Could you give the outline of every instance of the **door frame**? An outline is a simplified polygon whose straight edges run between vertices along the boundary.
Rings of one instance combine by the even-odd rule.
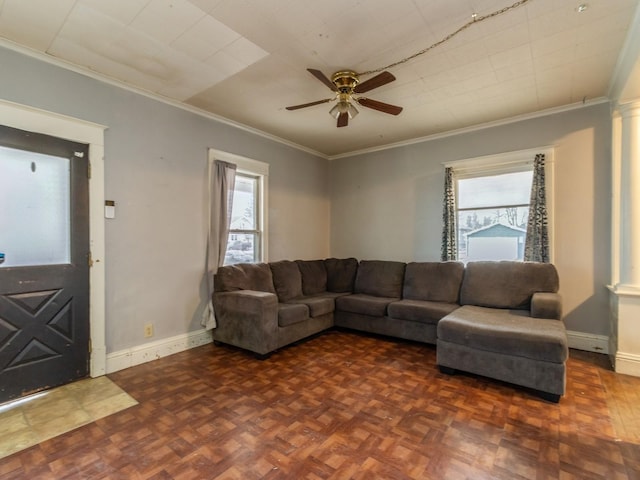
[[[90,308],[90,337],[91,341],[90,364],[90,377],[97,377],[106,374],[106,329],[105,306],[105,258],[104,177],[104,132],[108,127],[94,123],[0,99],[0,124],[19,129],[48,135],[82,143],[89,144],[89,167],[91,172],[89,182],[89,238],[91,255],[93,263],[89,270]]]

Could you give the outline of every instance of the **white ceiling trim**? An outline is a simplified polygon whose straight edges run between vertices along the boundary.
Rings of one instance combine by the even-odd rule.
[[[304,146],[263,131],[206,111],[198,108],[131,85],[125,82],[77,65],[5,39],[0,37],[0,46],[65,69],[94,79],[108,84],[146,97],[189,112],[239,129],[316,156],[326,159],[330,159],[327,155]]]
[[[539,111],[475,125],[468,127],[448,131],[417,138],[394,143],[331,156],[327,156],[329,160],[334,160],[351,157],[415,144],[486,129],[555,114],[578,109],[609,102],[609,98],[604,97],[594,99]]]
[[[625,87],[632,81],[632,73],[638,62],[640,47],[640,6],[638,6],[632,20],[623,46],[617,60],[608,90],[608,96],[612,101],[617,102],[621,100],[621,96],[625,93]]]
[[[0,37],[0,46],[65,69],[123,89],[189,112],[239,129],[330,161],[397,148],[481,130],[577,109],[608,102],[611,100],[605,96],[585,101],[507,118],[463,128],[364,149],[333,155],[327,155],[323,153],[277,136],[195,107],[131,85],[122,81],[24,46]]]
[[[640,97],[640,61],[629,71],[629,64],[640,52],[628,37],[639,15],[640,0],[588,0],[588,8],[580,13],[572,1],[537,0],[524,3],[511,0],[469,0],[462,2],[439,0],[369,0],[242,0],[0,0],[0,37],[41,53],[40,61],[55,59],[66,69],[107,82],[210,119],[222,126],[312,158],[351,156],[377,147],[392,148],[406,143],[423,142],[426,135],[455,134],[458,130],[533,112],[602,97],[615,101]],[[377,100],[406,107],[397,120],[372,111],[362,115],[347,129],[337,129],[328,121],[319,121],[313,109],[288,114],[285,105],[319,98],[322,84],[309,76],[308,67],[316,68],[328,75],[347,66],[361,72],[389,63],[397,81],[374,93]],[[443,45],[439,42],[462,25],[470,27]],[[473,12],[488,20],[479,24],[471,19]],[[614,81],[622,93],[611,90]],[[359,29],[351,28],[360,19]]]

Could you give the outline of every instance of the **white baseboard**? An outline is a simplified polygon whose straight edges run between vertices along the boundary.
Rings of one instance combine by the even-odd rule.
[[[106,372],[107,374],[164,357],[212,342],[212,334],[210,330],[200,330],[160,340],[154,342],[107,354],[106,363]]]
[[[591,334],[573,331],[567,331],[567,335],[569,348],[605,354],[609,354],[609,337],[607,336]]]
[[[618,351],[615,356],[615,369],[616,373],[626,374],[634,376],[640,376],[640,355],[632,354]]]
[[[106,373],[112,373],[120,370],[151,361],[212,342],[212,334],[210,330],[200,330],[164,339],[154,342],[107,354],[106,361]],[[569,348],[605,354],[609,354],[609,337],[573,331],[567,331]],[[640,356],[619,353],[616,357],[616,365],[623,365],[627,368],[640,373]]]

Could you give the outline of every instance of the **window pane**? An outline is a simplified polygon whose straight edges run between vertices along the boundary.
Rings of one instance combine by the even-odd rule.
[[[514,205],[529,204],[533,171],[529,171],[519,172],[488,176],[459,179],[457,183],[458,209],[474,208],[479,208],[504,205]]]
[[[498,208],[470,210],[458,212],[458,259],[462,261],[493,260],[524,260],[524,240],[526,236],[526,229],[529,207],[518,207],[516,208]]]
[[[224,263],[226,265],[241,263],[254,263],[258,261],[258,254],[257,247],[258,243],[256,234],[234,233],[230,233]]]
[[[5,260],[0,267],[58,264],[68,264],[70,260],[70,163],[69,159],[4,147],[0,147],[0,205],[2,209],[0,216],[0,252],[5,254]]]
[[[257,230],[256,211],[257,178],[243,175],[237,173],[235,183],[233,201],[233,206],[231,224],[231,230]]]

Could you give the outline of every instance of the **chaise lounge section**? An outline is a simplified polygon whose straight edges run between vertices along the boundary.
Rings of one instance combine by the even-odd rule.
[[[565,364],[568,357],[568,348],[565,328],[561,320],[561,301],[558,292],[559,281],[555,267],[550,264],[523,262],[472,262],[467,265],[461,289],[460,300],[461,306],[442,319],[437,326],[437,362],[442,372],[451,373],[460,370],[485,376],[534,389],[542,393],[548,400],[556,402],[565,391]]]

